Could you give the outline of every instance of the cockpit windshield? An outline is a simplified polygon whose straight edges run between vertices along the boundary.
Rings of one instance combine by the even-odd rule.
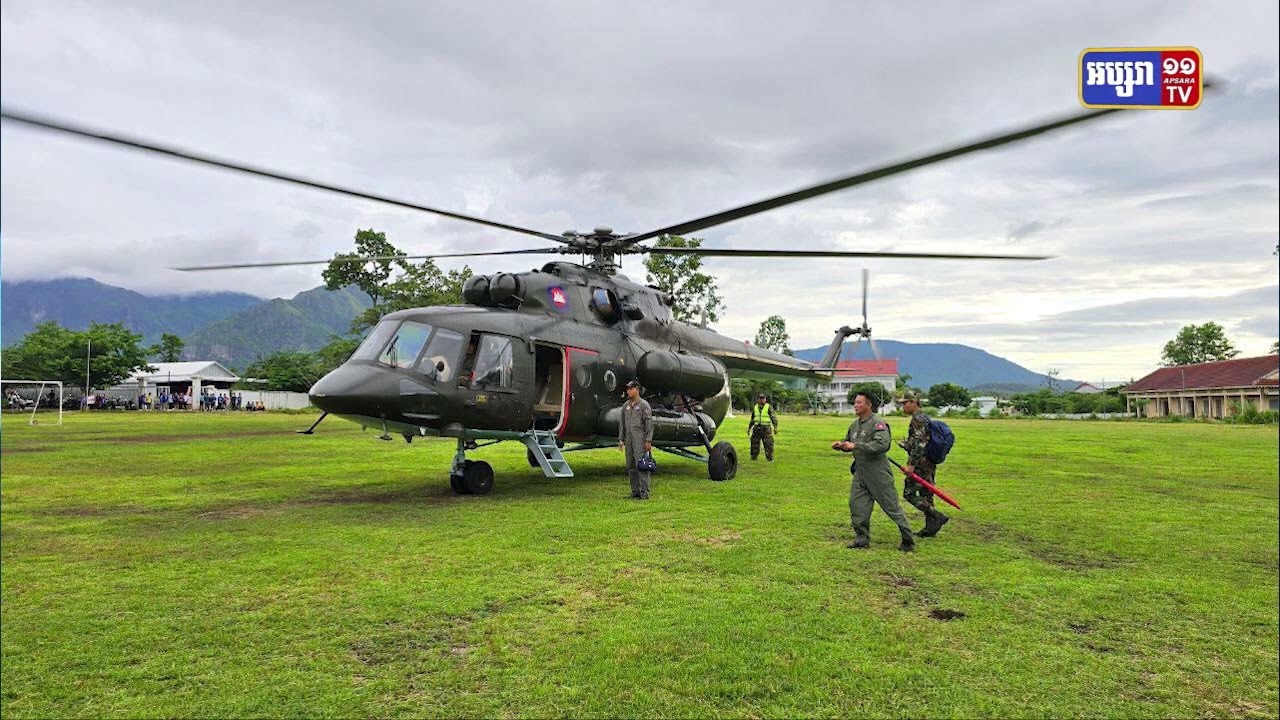
[[[384,320],[375,327],[350,358],[354,360],[374,360],[379,356],[399,325],[399,321],[391,320]]]
[[[392,367],[401,368],[411,367],[431,334],[432,326],[414,321],[383,320],[352,355],[352,359],[373,360]]]

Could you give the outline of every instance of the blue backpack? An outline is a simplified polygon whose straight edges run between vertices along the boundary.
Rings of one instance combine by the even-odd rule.
[[[943,463],[954,444],[955,439],[953,433],[947,424],[936,418],[930,418],[929,425],[929,437],[925,449],[925,455],[928,460],[936,465]]]

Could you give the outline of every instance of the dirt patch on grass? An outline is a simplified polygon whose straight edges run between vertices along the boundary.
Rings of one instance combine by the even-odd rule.
[[[56,448],[49,446],[32,446],[22,447],[0,446],[0,455],[48,452],[54,451]]]
[[[284,430],[251,430],[247,431],[218,433],[162,434],[127,436],[117,436],[101,438],[81,439],[74,439],[67,441],[73,443],[90,443],[104,445],[127,445],[165,443],[191,441],[219,440],[240,438],[274,436],[283,437],[292,433]]]
[[[1078,634],[1087,634],[1093,631],[1089,625],[1081,623],[1070,623],[1068,626],[1072,631]]]
[[[929,612],[929,616],[936,620],[945,621],[949,621],[966,618],[966,614],[960,611],[951,609],[941,609],[935,608]]]
[[[1006,542],[1017,546],[1024,552],[1036,559],[1051,565],[1069,570],[1084,572],[1092,570],[1114,568],[1127,564],[1127,560],[1112,554],[1096,554],[1084,552],[1035,537],[1026,533],[1010,530],[998,524],[971,520],[970,530],[985,542]]]

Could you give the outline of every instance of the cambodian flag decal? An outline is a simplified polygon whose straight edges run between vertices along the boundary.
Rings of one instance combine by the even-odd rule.
[[[563,287],[559,286],[554,286],[548,289],[549,297],[553,306],[558,310],[562,311],[567,310],[569,305],[568,300],[567,293]]]

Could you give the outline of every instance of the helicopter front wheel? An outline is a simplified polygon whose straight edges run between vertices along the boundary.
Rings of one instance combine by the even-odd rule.
[[[708,471],[710,478],[714,481],[723,481],[732,479],[736,474],[738,462],[736,452],[732,444],[726,441],[722,441],[714,446],[708,456]]]
[[[485,461],[467,461],[461,480],[468,493],[478,495],[488,494],[492,490],[494,483],[494,473],[492,467]]]

